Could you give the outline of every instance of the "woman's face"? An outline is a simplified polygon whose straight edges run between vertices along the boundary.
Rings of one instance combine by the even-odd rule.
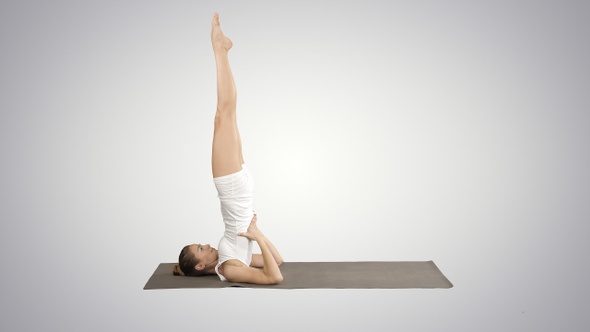
[[[203,244],[193,244],[190,248],[196,258],[199,262],[199,266],[200,265],[206,266],[218,259],[218,251],[214,248],[207,244],[201,245]]]

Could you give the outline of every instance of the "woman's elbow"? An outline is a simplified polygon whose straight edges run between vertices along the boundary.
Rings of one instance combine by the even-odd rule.
[[[267,275],[266,282],[265,282],[266,284],[275,285],[282,283],[283,279],[282,273],[279,271],[278,271],[275,273]]]
[[[274,285],[278,285],[278,284],[282,283],[283,279],[283,276],[281,275],[277,276],[275,276],[275,277],[271,279],[270,284]]]

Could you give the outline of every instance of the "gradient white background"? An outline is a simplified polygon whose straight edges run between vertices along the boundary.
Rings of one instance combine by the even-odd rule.
[[[588,327],[590,252],[590,131],[590,5],[581,1],[20,1],[3,1],[0,5],[1,70],[0,75],[1,238],[0,331],[58,330],[63,331],[179,331],[183,330],[332,331],[586,331]],[[201,242],[216,245],[222,231],[218,202],[211,178],[210,151],[216,98],[214,59],[210,44],[210,21],[214,11],[220,12],[223,31],[235,42],[230,57],[238,89],[238,110],[245,157],[257,182],[255,204],[261,228],[290,261],[433,260],[456,287],[449,290],[311,290],[289,291],[239,289],[143,291],[142,287],[159,263],[174,261],[184,243]]]

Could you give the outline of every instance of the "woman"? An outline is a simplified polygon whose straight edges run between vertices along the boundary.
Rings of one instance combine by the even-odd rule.
[[[252,209],[254,185],[252,177],[243,161],[241,141],[237,125],[236,110],[236,90],[227,54],[232,46],[231,40],[224,35],[219,25],[219,15],[214,13],[211,36],[217,69],[217,89],[218,99],[214,125],[214,134],[212,150],[212,163],[213,179],[219,195],[225,231],[217,250],[208,245],[194,244],[185,246],[179,256],[179,264],[175,266],[174,273],[178,275],[195,276],[217,274],[222,281],[242,282],[260,284],[279,284],[283,279],[279,266],[282,264],[282,258],[274,246],[257,227],[257,219]],[[256,241],[261,249],[261,254],[252,254],[252,241]]]

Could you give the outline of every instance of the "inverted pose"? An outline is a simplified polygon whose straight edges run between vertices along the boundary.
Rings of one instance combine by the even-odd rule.
[[[224,35],[220,27],[218,14],[214,13],[211,36],[217,69],[217,92],[218,98],[214,124],[214,133],[212,149],[212,165],[213,179],[220,199],[222,216],[225,226],[225,231],[219,243],[218,250],[207,244],[192,244],[184,247],[179,256],[179,264],[175,266],[174,275],[199,276],[216,273],[222,281],[243,282],[259,284],[279,284],[283,279],[279,266],[282,264],[282,258],[274,246],[257,227],[257,218],[253,210],[253,199],[254,185],[252,177],[244,162],[241,141],[237,125],[236,108],[236,90],[229,62],[228,53],[232,46],[231,40]],[[261,254],[252,254],[252,241],[256,241],[261,249]]]

